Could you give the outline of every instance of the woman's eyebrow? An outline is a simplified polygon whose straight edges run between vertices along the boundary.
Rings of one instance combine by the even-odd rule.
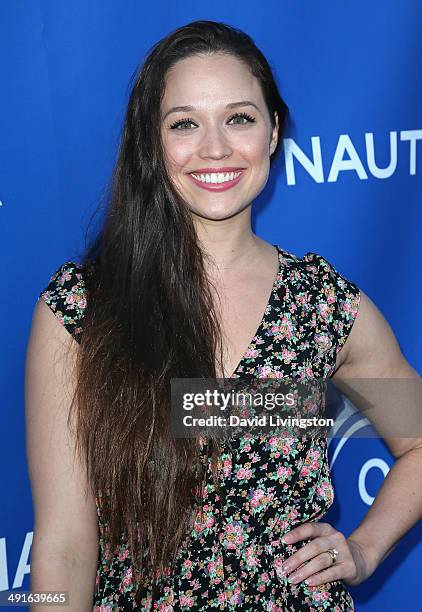
[[[189,105],[185,106],[176,106],[169,109],[163,117],[163,121],[169,114],[176,112],[191,112],[197,110],[192,106]],[[235,102],[227,104],[225,108],[227,109],[246,106],[252,106],[259,110],[258,106],[252,101],[245,100],[243,101]]]

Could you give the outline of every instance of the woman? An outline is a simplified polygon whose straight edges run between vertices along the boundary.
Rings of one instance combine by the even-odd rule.
[[[402,355],[389,326],[369,298],[320,255],[311,252],[300,258],[255,236],[251,229],[251,204],[265,186],[282,137],[287,113],[267,62],[248,35],[219,22],[197,21],[176,30],[154,46],[138,75],[130,97],[105,223],[80,263],[67,261],[53,275],[36,306],[28,351],[26,391],[29,460],[36,516],[32,556],[32,589],[68,589],[72,610],[187,610],[354,610],[346,584],[356,585],[371,575],[395,543],[420,518],[422,488],[405,477],[409,470],[420,472],[422,439],[390,440],[390,447],[397,459],[365,521],[347,538],[322,520],[333,499],[324,438],[238,437],[229,448],[211,437],[198,444],[195,439],[172,439],[166,428],[171,378],[251,375],[255,377],[418,377]]]

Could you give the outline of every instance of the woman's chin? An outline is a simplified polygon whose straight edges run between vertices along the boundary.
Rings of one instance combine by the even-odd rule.
[[[247,206],[240,207],[240,206],[232,207],[234,206],[216,206],[200,207],[196,206],[194,207],[190,207],[191,212],[196,216],[206,220],[214,221],[218,221],[228,219],[244,211]]]

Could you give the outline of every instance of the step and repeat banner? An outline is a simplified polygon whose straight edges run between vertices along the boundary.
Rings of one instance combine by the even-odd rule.
[[[281,155],[273,166],[267,186],[253,205],[253,229],[259,236],[301,257],[308,251],[319,253],[368,294],[388,320],[409,363],[422,373],[421,281],[422,191],[422,4],[418,1],[297,2],[290,0],[195,2],[177,0],[146,3],[136,0],[73,0],[4,0],[0,3],[1,69],[0,123],[0,261],[3,284],[1,304],[1,419],[0,591],[29,589],[33,512],[25,451],[24,394],[24,363],[32,313],[39,292],[62,262],[81,257],[88,222],[103,196],[113,166],[132,75],[151,46],[171,30],[196,19],[223,21],[250,34],[269,60],[292,117],[284,135]],[[358,437],[369,424],[342,395],[340,437],[330,439],[329,453],[336,496],[326,520],[347,535],[362,521],[394,460],[382,440]],[[416,611],[422,561],[422,526],[416,524],[367,582],[351,589],[358,611]]]

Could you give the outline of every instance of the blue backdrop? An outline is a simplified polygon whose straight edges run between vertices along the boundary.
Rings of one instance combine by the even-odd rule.
[[[348,3],[277,0],[262,2],[162,0],[148,4],[134,0],[72,0],[3,0],[0,4],[1,69],[0,123],[0,259],[5,287],[1,301],[2,343],[1,361],[2,385],[1,436],[0,589],[28,589],[33,517],[25,454],[23,385],[25,351],[36,297],[60,263],[80,256],[88,220],[103,194],[112,169],[132,74],[151,45],[171,30],[195,19],[213,19],[233,25],[249,33],[270,61],[293,118],[283,141],[283,153],[273,168],[268,185],[253,207],[253,230],[268,241],[300,256],[309,251],[320,253],[371,297],[390,323],[410,364],[422,373],[420,310],[422,295],[420,248],[422,221],[421,192],[422,88],[420,76],[422,65],[422,4],[417,0]],[[393,461],[383,442],[373,439],[346,439],[330,441],[330,454],[337,499],[326,518],[348,535],[362,519]],[[416,610],[422,558],[421,524],[412,529],[370,579],[351,590],[358,610]]]

